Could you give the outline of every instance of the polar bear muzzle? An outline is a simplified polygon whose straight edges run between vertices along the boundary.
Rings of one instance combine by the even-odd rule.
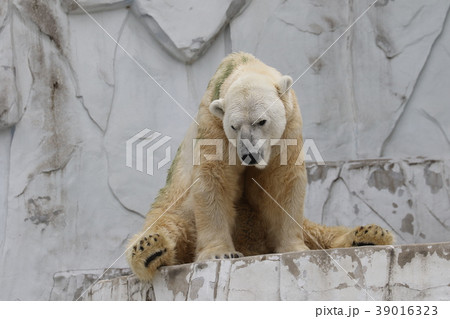
[[[270,154],[270,144],[268,140],[262,138],[258,138],[254,135],[253,135],[251,130],[247,130],[243,129],[237,141],[237,149],[238,155],[241,160],[242,164],[247,165],[254,165],[258,168],[263,168],[266,166],[269,159],[264,157]]]

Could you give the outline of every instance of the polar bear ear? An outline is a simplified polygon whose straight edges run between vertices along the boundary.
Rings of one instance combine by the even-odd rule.
[[[212,114],[221,119],[223,119],[224,115],[224,100],[222,99],[219,99],[215,100],[210,104],[209,109]]]
[[[288,89],[289,90],[293,83],[293,79],[290,76],[286,75],[284,76],[282,76],[278,83],[279,94],[281,95],[285,93]]]

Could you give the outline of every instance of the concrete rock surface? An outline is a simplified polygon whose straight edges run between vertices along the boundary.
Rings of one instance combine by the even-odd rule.
[[[158,301],[191,300],[289,300],[379,301],[446,300],[450,297],[450,277],[447,270],[450,265],[450,243],[351,248],[247,257],[235,260],[225,260],[166,267],[162,268],[152,283],[140,283],[133,275],[102,280],[89,287],[80,300],[154,300]],[[411,273],[420,273],[420,276],[411,276]],[[55,282],[55,288],[59,287],[59,283]]]

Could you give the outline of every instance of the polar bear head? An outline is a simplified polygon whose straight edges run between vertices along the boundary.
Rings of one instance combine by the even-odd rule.
[[[209,108],[210,112],[222,120],[224,131],[228,139],[237,149],[237,153],[239,157],[244,165],[253,165],[261,169],[269,163],[271,154],[271,146],[281,138],[284,132],[286,125],[286,113],[291,105],[284,105],[281,95],[287,92],[292,84],[292,78],[288,76],[282,76],[276,84],[270,78],[260,74],[248,74],[241,77],[231,84],[223,98],[215,100],[210,104]]]

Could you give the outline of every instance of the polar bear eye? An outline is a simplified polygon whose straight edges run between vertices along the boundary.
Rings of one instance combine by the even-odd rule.
[[[231,128],[236,131],[236,128],[232,125],[231,124]]]
[[[262,121],[258,122],[258,125],[263,126],[266,122],[266,120],[260,120]]]

